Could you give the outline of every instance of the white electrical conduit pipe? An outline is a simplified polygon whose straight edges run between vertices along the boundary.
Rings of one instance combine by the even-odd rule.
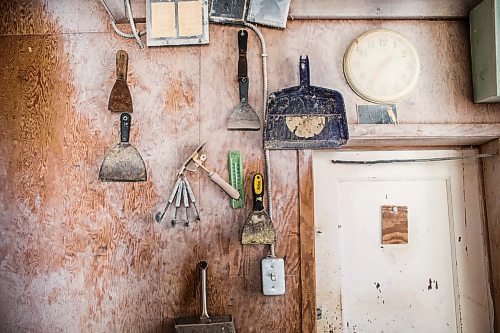
[[[264,125],[267,118],[267,107],[268,85],[267,57],[267,51],[265,41],[263,36],[260,30],[254,25],[248,22],[244,22],[245,25],[254,31],[260,40],[262,53],[261,55],[262,59],[263,86],[263,117]],[[268,213],[272,220],[272,199],[271,180],[270,153],[268,149],[264,149],[265,161],[265,169],[267,186],[266,186],[268,202]],[[275,257],[275,244],[270,244],[270,257]]]
[[[142,49],[145,47],[140,38],[140,36],[146,34],[146,30],[138,32],[135,26],[135,21],[134,23],[132,9],[130,4],[130,0],[124,0],[125,7],[130,26],[131,26],[132,34],[129,34],[121,31],[116,25],[116,21],[109,9],[105,4],[104,0],[100,0],[103,5],[108,13],[109,17],[110,17],[111,25],[113,29],[119,36],[130,39],[135,38],[136,41],[139,47]]]

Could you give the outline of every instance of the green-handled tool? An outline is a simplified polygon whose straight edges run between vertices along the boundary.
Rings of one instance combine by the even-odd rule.
[[[238,191],[240,195],[238,199],[231,198],[230,201],[231,206],[233,209],[244,208],[244,186],[243,165],[242,161],[241,152],[236,150],[234,150],[229,152],[229,181],[231,185]]]

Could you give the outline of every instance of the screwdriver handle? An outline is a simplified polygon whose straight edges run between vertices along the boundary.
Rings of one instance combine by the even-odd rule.
[[[209,172],[208,177],[215,183],[223,190],[232,198],[236,200],[239,199],[240,195],[238,190],[233,187],[222,178],[218,173],[214,172]]]

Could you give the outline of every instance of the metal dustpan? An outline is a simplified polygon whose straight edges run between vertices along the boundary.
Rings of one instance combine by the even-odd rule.
[[[189,317],[176,319],[175,326],[176,333],[236,333],[233,320],[231,315],[213,317],[208,315],[207,306],[207,272],[208,264],[206,261],[202,261],[197,265],[200,272],[201,287],[200,290],[200,299],[201,317]]]
[[[144,181],[147,179],[145,163],[137,150],[129,142],[131,119],[131,115],[127,113],[122,113],[120,117],[120,143],[113,147],[111,151],[106,156],[101,166],[99,174],[99,179],[105,181],[128,182]]]
[[[347,120],[343,96],[338,91],[310,85],[309,58],[300,56],[300,85],[272,93],[268,99],[268,109],[264,129],[264,149],[310,149],[337,148],[345,144],[349,138]]]

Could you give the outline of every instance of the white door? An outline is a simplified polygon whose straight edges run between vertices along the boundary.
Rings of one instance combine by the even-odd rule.
[[[350,164],[333,164],[330,160],[367,160],[412,159],[476,154],[474,150],[461,151],[409,151],[319,152],[314,154],[315,209],[316,225],[317,303],[322,315],[318,322],[318,332],[487,332],[491,331],[487,263],[484,244],[481,196],[477,160],[466,160],[439,162],[356,165]],[[402,227],[395,230],[388,220],[382,221],[382,209],[389,211],[384,216],[398,216]],[[401,244],[384,244],[382,230],[389,236],[394,236]]]

